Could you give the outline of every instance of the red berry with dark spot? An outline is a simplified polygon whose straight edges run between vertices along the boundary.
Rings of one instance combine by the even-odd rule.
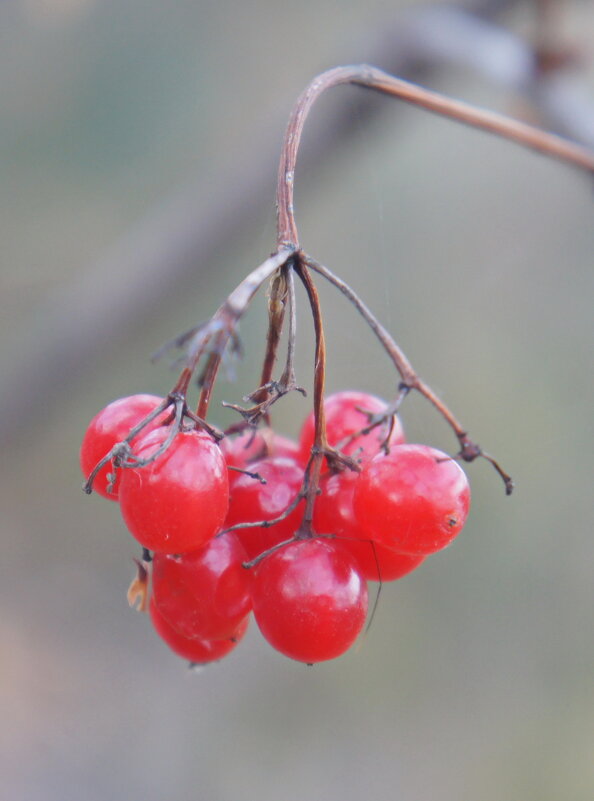
[[[370,539],[362,530],[361,526],[355,517],[353,507],[353,497],[359,474],[348,469],[340,473],[324,477],[320,483],[321,494],[316,500],[313,523],[317,534],[331,534],[336,535],[331,544],[338,549],[343,549],[351,554],[355,559],[359,570],[365,579],[376,581],[392,581],[398,579],[411,572],[424,561],[425,556],[399,553]]]
[[[461,530],[467,518],[470,502],[470,489],[466,475],[457,462],[442,452],[426,445],[410,444],[393,448],[388,455],[380,454],[362,468],[354,493],[353,504],[355,515],[365,535],[382,545],[404,553],[423,555],[432,553],[446,547]]]

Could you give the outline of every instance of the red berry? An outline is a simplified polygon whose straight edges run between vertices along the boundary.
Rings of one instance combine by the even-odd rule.
[[[131,430],[164,401],[161,397],[145,394],[139,394],[114,400],[92,419],[84,435],[80,450],[80,463],[83,474],[88,477],[98,462],[108,454],[115,444],[125,439]],[[111,500],[117,501],[121,475],[117,474],[112,492],[108,492],[108,474],[113,472],[112,463],[107,463],[98,473],[93,483],[93,489],[101,495]],[[166,410],[140,432],[139,437],[142,437],[162,424],[169,414]]]
[[[346,439],[369,424],[368,412],[374,414],[383,412],[387,406],[385,402],[375,396],[362,392],[344,391],[328,396],[324,402],[328,443],[334,447],[338,447],[344,453],[362,461],[367,461],[377,454],[387,435],[388,428],[386,423],[378,426],[369,433],[359,436],[345,444]],[[306,419],[300,434],[300,441],[302,460],[307,461],[314,441],[314,416],[312,412]],[[394,445],[404,442],[404,433],[399,420],[396,416],[389,442]]]
[[[293,440],[278,434],[274,434],[272,447],[270,455],[277,458],[285,458],[300,462],[300,458],[301,450],[299,444]],[[306,462],[302,463],[305,467]]]
[[[356,570],[353,559],[323,540],[309,539],[293,542],[266,557],[255,569],[253,592],[254,615],[263,635],[274,648],[287,656],[302,662],[311,663],[332,659],[342,654],[353,644],[365,623],[368,597],[366,582]]]
[[[320,484],[321,494],[316,500],[313,523],[317,534],[335,534],[336,538],[332,540],[333,547],[349,552],[355,558],[358,570],[365,579],[376,581],[390,581],[398,579],[412,571],[424,561],[425,556],[400,553],[373,541],[362,532],[360,525],[355,517],[353,507],[353,496],[358,480],[358,473],[348,470],[324,477]]]
[[[247,475],[241,475],[232,483],[228,516],[225,522],[225,528],[239,523],[273,520],[282,515],[297,496],[302,486],[304,471],[295,461],[284,458],[267,458],[250,464],[250,470],[256,472],[266,480],[266,485]],[[247,551],[248,557],[251,560],[269,548],[293,536],[300,524],[303,513],[303,504],[298,504],[296,508],[283,520],[269,527],[238,528],[235,532]]]
[[[220,449],[207,433],[197,430],[179,432],[170,447],[154,461],[145,466],[123,469],[120,490],[120,506],[125,523],[135,538],[149,550],[167,553],[182,553],[198,549],[215,535],[223,524],[228,506],[228,486],[226,465]],[[145,459],[155,452],[169,434],[169,429],[161,427],[142,438],[134,449],[134,456]]]
[[[205,664],[222,659],[234,649],[243,637],[248,627],[249,617],[245,618],[230,638],[220,640],[190,639],[185,637],[172,628],[158,610],[152,598],[150,604],[150,617],[156,632],[177,655],[191,662],[198,664]]]
[[[153,561],[152,580],[153,601],[161,614],[174,629],[184,637],[204,639],[222,639],[230,637],[251,610],[251,572],[241,565],[247,558],[246,552],[234,533],[227,533],[211,540],[199,550],[180,555],[155,554]]]
[[[267,457],[269,453],[268,437],[265,437],[262,431],[255,431],[249,430],[236,436],[227,436],[220,442],[220,446],[228,466],[245,469],[248,463],[255,460]]]
[[[419,554],[430,554],[447,546],[463,527],[469,510],[470,491],[466,475],[457,462],[440,451],[426,445],[410,445],[395,446],[388,455],[379,455],[362,467],[354,494],[353,503],[355,515],[364,533],[379,543],[404,553]]]
[[[220,446],[229,467],[252,471],[252,462],[266,458],[273,457],[289,458],[297,461],[300,456],[300,449],[297,443],[287,438],[277,434],[270,429],[261,429],[257,431],[247,431],[237,436],[231,437],[227,436],[221,441]],[[229,470],[229,477],[230,484],[234,483],[241,474],[238,470]]]

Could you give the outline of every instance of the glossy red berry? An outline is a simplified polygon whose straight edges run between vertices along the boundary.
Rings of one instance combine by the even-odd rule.
[[[152,595],[155,606],[171,626],[183,637],[205,639],[222,639],[230,637],[251,610],[251,589],[252,573],[241,565],[248,558],[244,549],[234,533],[226,533],[211,540],[197,551],[179,555],[174,555],[158,553],[154,555],[152,575]]]
[[[418,554],[430,554],[447,546],[463,527],[469,511],[470,491],[466,475],[457,462],[440,451],[428,446],[411,444],[394,447],[388,455],[380,454],[362,468],[353,497],[354,512],[363,532],[380,544],[405,553]]]
[[[195,664],[205,664],[219,660],[228,655],[238,644],[246,633],[250,617],[245,618],[230,638],[220,640],[192,639],[185,637],[172,628],[158,610],[152,598],[150,604],[150,616],[154,629],[169,647],[173,651],[179,656]]]
[[[124,520],[131,533],[145,547],[152,551],[168,553],[183,553],[198,549],[215,535],[224,522],[228,506],[228,485],[226,464],[219,448],[209,435],[199,429],[179,432],[168,449],[154,461],[143,467],[123,468],[120,489],[120,506]],[[150,457],[166,439],[170,429],[161,427],[142,438],[134,449],[134,455],[142,459]]]
[[[366,582],[357,571],[353,559],[323,540],[309,539],[293,542],[266,557],[255,569],[253,592],[254,614],[263,636],[274,648],[287,656],[302,662],[313,663],[328,660],[341,655],[353,644],[365,623],[368,598]]]
[[[287,437],[274,433],[272,448],[270,453],[271,457],[292,459],[297,462],[300,463],[301,450],[299,444],[295,441]],[[307,462],[303,462],[303,466],[305,466]]]
[[[297,461],[300,456],[300,449],[297,443],[268,429],[261,429],[257,431],[247,431],[237,436],[227,436],[221,441],[220,446],[228,466],[242,470],[252,470],[252,463],[261,459],[274,457],[289,458]],[[238,470],[229,470],[229,477],[230,485],[234,483],[241,474]]]
[[[370,539],[363,531],[354,514],[353,505],[353,497],[359,474],[348,469],[340,473],[324,477],[320,484],[321,493],[316,500],[313,523],[317,534],[333,534],[337,536],[332,541],[334,548],[346,550],[355,560],[359,571],[366,580],[381,581],[392,581],[398,579],[411,572],[424,561],[425,556],[399,553]]]
[[[231,485],[229,510],[225,524],[225,528],[239,523],[265,521],[274,519],[282,515],[297,496],[302,486],[304,471],[295,461],[284,458],[266,458],[250,464],[250,470],[258,473],[266,481],[265,485],[247,475],[240,475]],[[271,547],[293,536],[299,525],[303,514],[303,504],[298,504],[295,510],[283,520],[269,527],[240,528],[235,531],[245,548],[250,560]]]
[[[131,430],[163,402],[162,398],[145,393],[117,399],[109,404],[92,419],[84,435],[80,450],[80,463],[83,474],[88,477],[98,462],[108,454],[115,444],[125,439]],[[114,471],[111,463],[107,463],[98,473],[93,483],[93,489],[102,496],[114,501],[118,499],[119,486],[121,475],[117,473],[112,491],[108,492],[108,475]],[[138,437],[142,437],[162,424],[170,412],[166,411],[149,424],[140,433]]]
[[[269,437],[264,435],[262,431],[255,431],[249,430],[235,436],[227,436],[220,442],[220,446],[228,466],[237,468],[244,469],[250,461],[254,461],[269,456]]]
[[[377,454],[388,433],[387,424],[379,425],[370,432],[347,442],[347,438],[369,425],[369,418],[365,411],[374,414],[383,412],[388,405],[382,400],[367,393],[351,391],[342,391],[329,396],[324,401],[328,441],[331,446],[338,447],[344,453],[362,461],[367,461]],[[312,412],[306,419],[300,434],[300,444],[302,455],[302,460],[307,461],[314,441],[314,416]],[[399,419],[395,417],[389,445],[395,445],[404,442],[404,433]]]

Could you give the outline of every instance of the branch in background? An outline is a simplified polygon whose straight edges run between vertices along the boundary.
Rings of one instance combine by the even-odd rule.
[[[272,202],[275,160],[269,154],[276,153],[283,124],[279,117],[279,126],[260,135],[261,149],[248,163],[227,167],[227,181],[206,198],[203,185],[188,186],[160,208],[77,280],[40,308],[21,334],[19,350],[0,367],[3,377],[0,393],[0,440],[9,441],[42,405],[46,410],[99,355],[125,337],[151,309],[177,294],[179,285],[197,273],[197,265],[207,265],[232,243],[228,221],[233,220],[233,237],[248,229]],[[393,73],[409,77],[443,68],[449,64],[462,66],[528,99],[544,125],[594,148],[594,107],[578,84],[563,74],[538,70],[535,54],[522,40],[486,21],[514,3],[508,2],[474,3],[474,14],[448,7],[427,8],[401,16],[344,54],[351,61],[353,53]],[[360,123],[378,112],[363,98],[356,107],[349,97],[303,156],[304,167],[319,164],[338,143],[348,140],[353,117]]]

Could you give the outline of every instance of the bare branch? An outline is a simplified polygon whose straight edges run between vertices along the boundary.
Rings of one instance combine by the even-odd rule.
[[[147,309],[166,302],[195,274],[198,262],[205,281],[209,273],[209,263],[229,247],[229,218],[235,234],[245,230],[267,207],[275,170],[269,159],[283,121],[279,110],[253,139],[262,144],[247,162],[242,153],[229,166],[223,180],[205,194],[202,181],[189,183],[163,202],[102,257],[81,271],[79,277],[49,297],[35,309],[35,326],[27,319],[18,333],[19,351],[6,351],[0,367],[3,379],[0,389],[0,440],[23,436],[23,423],[32,428],[37,407],[50,408],[97,357],[134,330]],[[527,99],[532,110],[539,115],[545,125],[594,148],[594,106],[589,92],[576,76],[551,71],[545,75],[535,69],[535,54],[529,43],[490,21],[520,0],[468,0],[466,10],[440,5],[421,8],[383,20],[377,29],[363,31],[354,48],[370,62],[381,64],[387,71],[409,77],[421,69],[426,81],[432,72],[454,64]],[[363,95],[336,105],[336,112],[303,154],[303,163],[313,167],[381,110]]]
[[[594,172],[594,151],[500,114],[477,107],[445,96],[386,73],[370,65],[362,64],[331,69],[315,77],[299,97],[293,108],[285,134],[278,174],[277,191],[278,232],[277,237],[278,245],[300,246],[295,222],[293,202],[295,167],[304,124],[314,103],[326,91],[339,85],[353,84],[389,95],[432,112],[512,141],[523,146],[590,172]]]

